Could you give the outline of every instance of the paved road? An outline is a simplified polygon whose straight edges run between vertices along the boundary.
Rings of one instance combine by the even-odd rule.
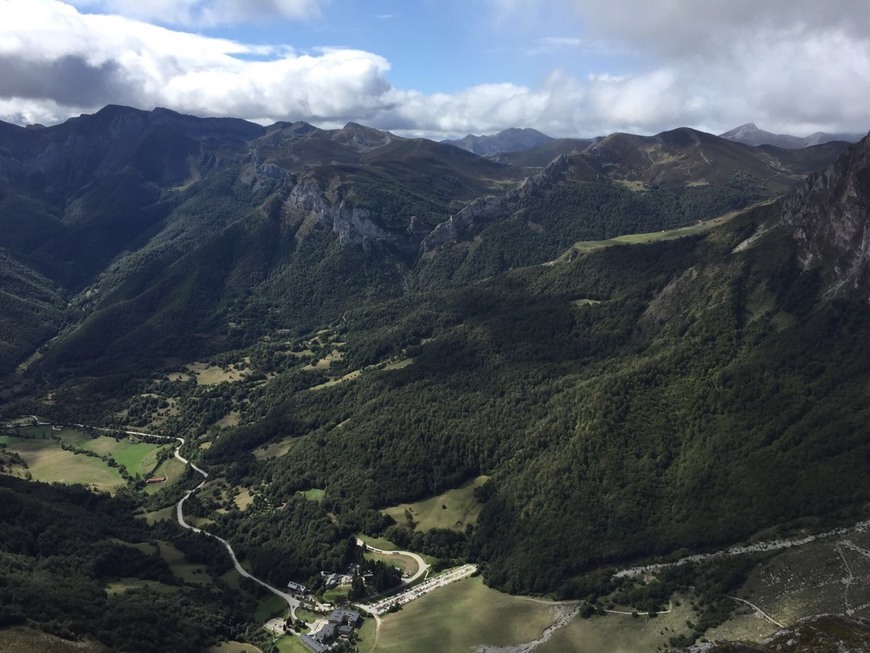
[[[174,440],[180,443],[174,452],[175,458],[190,467],[204,478],[194,489],[187,492],[176,504],[176,517],[180,526],[197,533],[202,533],[221,542],[231,557],[233,564],[239,574],[253,581],[284,600],[288,605],[292,619],[296,619],[296,609],[300,605],[300,601],[288,593],[272,586],[251,574],[243,568],[230,544],[224,539],[214,534],[191,525],[185,520],[183,512],[183,504],[189,497],[204,486],[208,478],[208,473],[181,455],[180,450],[186,441],[182,438],[172,437],[138,431],[126,430],[122,433],[136,436],[154,438],[162,440]],[[74,425],[84,429],[84,425]],[[105,431],[111,431],[111,429],[98,429]]]
[[[414,582],[426,573],[429,569],[430,565],[419,555],[408,551],[395,551],[379,549],[368,544],[358,537],[357,544],[372,552],[379,553],[385,555],[398,555],[410,557],[418,564],[418,569],[416,573],[407,579],[402,580],[402,584],[406,585]]]

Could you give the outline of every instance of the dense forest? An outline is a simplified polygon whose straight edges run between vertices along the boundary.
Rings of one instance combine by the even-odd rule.
[[[153,529],[132,515],[137,503],[130,497],[98,495],[80,486],[47,485],[0,475],[0,556],[0,626],[23,624],[37,627],[66,639],[92,638],[114,650],[144,650],[156,647],[168,650],[198,652],[218,640],[244,637],[256,598],[246,592],[233,591],[218,582],[206,585],[186,583],[175,577],[162,556],[144,551],[141,543],[167,542],[187,553],[190,561],[207,563],[216,578],[232,566],[223,549],[204,536],[190,535],[167,521]],[[137,580],[127,591],[107,592],[108,583]]]

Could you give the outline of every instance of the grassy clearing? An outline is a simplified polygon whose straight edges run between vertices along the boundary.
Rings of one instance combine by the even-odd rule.
[[[309,649],[304,645],[298,637],[294,636],[285,636],[276,642],[276,645],[280,653],[310,653]]]
[[[0,435],[0,443],[6,444],[9,450],[19,453],[28,465],[28,469],[33,479],[49,483],[54,482],[71,484],[80,483],[99,491],[112,492],[125,484],[117,470],[109,467],[100,459],[62,450],[58,442],[50,439],[31,439]]]
[[[694,620],[695,616],[688,604],[683,604],[670,612],[651,619],[644,616],[635,618],[628,615],[613,615],[584,619],[577,617],[563,628],[556,630],[550,639],[536,648],[536,653],[584,653],[588,651],[607,651],[611,653],[647,653],[668,645],[668,640],[677,633],[687,632],[686,620]]]
[[[153,525],[159,521],[175,519],[175,505],[154,511],[143,513],[139,516],[145,519],[148,524]]]
[[[148,475],[157,467],[157,454],[167,446],[141,442],[134,442],[128,439],[117,440],[111,437],[100,437],[96,438],[90,438],[79,446],[84,449],[103,455],[111,456],[118,463],[125,466],[129,473],[133,474]]]
[[[261,460],[265,460],[271,458],[279,458],[287,454],[294,444],[294,441],[298,438],[287,438],[261,446],[253,452],[256,459]]]
[[[217,366],[210,365],[206,363],[194,363],[186,366],[189,371],[196,379],[197,384],[206,386],[215,385],[226,382],[230,383],[242,380],[247,376],[244,370],[238,370],[233,365],[225,369]]]
[[[255,495],[247,488],[240,488],[238,494],[234,498],[234,502],[238,509],[243,511],[247,509],[253,501]]]
[[[172,457],[163,462],[154,472],[154,476],[166,476],[167,480],[165,483],[148,485],[145,489],[146,493],[152,494],[160,491],[162,488],[177,482],[184,477],[186,470],[186,466],[174,457]]]
[[[334,350],[313,364],[306,365],[302,369],[306,371],[323,370],[329,370],[333,361],[337,361],[343,359],[343,354],[337,350]]]
[[[425,531],[437,528],[464,530],[468,524],[475,524],[481,507],[474,497],[474,490],[482,485],[488,480],[489,476],[480,476],[458,488],[450,490],[436,497],[410,504],[401,504],[397,506],[384,509],[383,513],[390,516],[399,523],[404,523],[406,519],[405,510],[409,511],[416,525],[417,530]]]
[[[383,369],[386,370],[393,370],[402,369],[411,365],[415,360],[411,358],[406,358],[400,360],[394,361],[386,364]]]
[[[282,598],[275,595],[270,595],[259,602],[255,610],[254,617],[256,621],[264,623],[270,619],[277,617],[286,617],[288,613],[288,608],[287,604]]]
[[[308,490],[297,492],[302,496],[311,501],[318,502],[322,501],[325,495],[325,490],[323,489],[313,488]]]
[[[207,649],[208,653],[262,653],[260,649],[250,644],[232,641],[224,642]]]
[[[371,560],[379,560],[391,566],[398,567],[404,575],[412,575],[416,573],[419,567],[417,563],[414,559],[407,556],[395,554],[385,554],[366,552],[365,558]]]
[[[367,536],[360,534],[358,537],[367,545],[386,551],[395,551],[400,548],[390,541],[384,538]]]
[[[301,607],[296,609],[296,614],[297,618],[302,620],[309,624],[311,624],[324,616],[311,611]]]
[[[372,653],[374,650],[374,641],[376,626],[375,621],[371,618],[365,617],[362,626],[357,632],[357,645],[360,653]]]
[[[346,599],[351,589],[351,584],[344,584],[323,592],[323,601],[326,603],[334,603],[341,599]]]
[[[160,593],[169,594],[178,592],[180,588],[157,581],[133,578],[122,578],[121,580],[107,584],[105,589],[107,594],[111,596],[123,593],[132,590],[142,588],[148,588]]]
[[[173,574],[182,581],[188,583],[202,585],[208,585],[212,584],[212,579],[208,574],[204,565],[191,563],[187,561],[182,552],[172,545],[162,541],[158,543],[160,554],[169,566]]]
[[[502,594],[484,585],[481,578],[472,578],[453,583],[406,605],[400,612],[384,615],[376,653],[412,653],[420,650],[430,653],[465,651],[484,644],[504,646],[527,642],[537,639],[554,620],[557,608],[550,603]],[[366,647],[360,646],[361,651],[368,651]]]
[[[647,233],[622,235],[608,240],[592,241],[581,241],[574,244],[563,257],[568,256],[574,252],[584,253],[616,245],[634,245],[676,239],[687,236],[702,234],[726,223],[735,217],[747,212],[748,208],[737,211],[734,211],[712,219],[698,222],[694,224],[674,229]],[[758,205],[768,203],[769,202],[763,202]]]
[[[220,576],[221,580],[227,584],[231,588],[235,590],[241,590],[241,577],[239,573],[233,568]]]
[[[216,426],[226,428],[238,426],[241,416],[238,411],[232,411],[216,422]]]
[[[95,642],[73,642],[29,628],[16,627],[0,630],[0,651],[7,653],[32,653],[37,651],[41,653],[101,653],[109,650]]]
[[[342,376],[311,387],[309,390],[313,391],[323,389],[354,380],[360,376],[362,372],[359,370],[355,370]]]

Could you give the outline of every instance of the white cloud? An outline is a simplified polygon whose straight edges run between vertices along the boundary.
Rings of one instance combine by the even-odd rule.
[[[18,97],[32,107],[34,101],[44,101],[50,106],[64,105],[94,109],[108,103],[119,103],[148,108],[159,105],[197,114],[321,120],[352,119],[383,107],[389,86],[385,78],[390,64],[378,55],[356,50],[326,49],[310,54],[295,54],[290,48],[272,53],[278,55],[266,61],[249,61],[237,55],[263,55],[263,48],[168,29],[117,16],[81,14],[66,4],[50,1],[12,0],[0,4],[0,97],[8,102]]]
[[[303,20],[320,15],[322,0],[71,0],[71,4],[84,9],[170,25],[205,27],[253,22],[261,22],[274,18],[285,18]]]
[[[441,137],[490,132],[514,126],[532,126],[555,136],[590,136],[618,130],[651,133],[685,124],[720,131],[751,120],[768,129],[804,135],[816,130],[865,132],[870,125],[870,24],[866,33],[839,17],[828,16],[803,0],[793,0],[794,12],[780,16],[768,7],[784,3],[710,0],[704,3],[657,0],[619,3],[627,12],[614,11],[615,0],[561,0],[562,9],[585,8],[582,20],[594,31],[588,34],[565,23],[562,36],[534,38],[536,46],[558,49],[564,67],[553,71],[534,87],[510,83],[477,85],[455,93],[422,94],[412,89],[396,89],[389,82],[390,63],[382,56],[362,50],[331,48],[299,53],[288,46],[257,46],[170,29],[120,15],[89,15],[60,0],[1,0],[0,5],[0,119],[17,122],[54,122],[113,102],[147,109],[160,105],[198,115],[230,115],[259,121],[306,120],[322,126],[336,126],[352,120],[403,133]],[[612,53],[635,52],[646,67],[638,72],[576,69],[575,60],[597,59]],[[540,13],[539,0],[488,0],[503,11]],[[264,0],[246,5],[262,12],[317,5],[313,2]],[[170,3],[187,16],[205,9],[203,3],[184,0]],[[243,6],[226,1],[209,3],[211,9]],[[127,0],[99,0],[101,7]],[[663,10],[657,17],[647,4]]]

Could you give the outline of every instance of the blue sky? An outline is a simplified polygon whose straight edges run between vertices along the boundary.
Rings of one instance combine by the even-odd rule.
[[[113,102],[149,109],[160,105],[195,115],[231,115],[263,123],[279,120],[305,120],[322,127],[338,127],[351,120],[404,134],[441,138],[492,132],[509,127],[534,127],[554,136],[592,136],[617,131],[649,133],[684,125],[718,133],[750,120],[769,130],[804,135],[818,130],[866,132],[870,126],[870,4],[850,0],[519,0],[0,0],[0,119],[17,123],[55,123]]]

